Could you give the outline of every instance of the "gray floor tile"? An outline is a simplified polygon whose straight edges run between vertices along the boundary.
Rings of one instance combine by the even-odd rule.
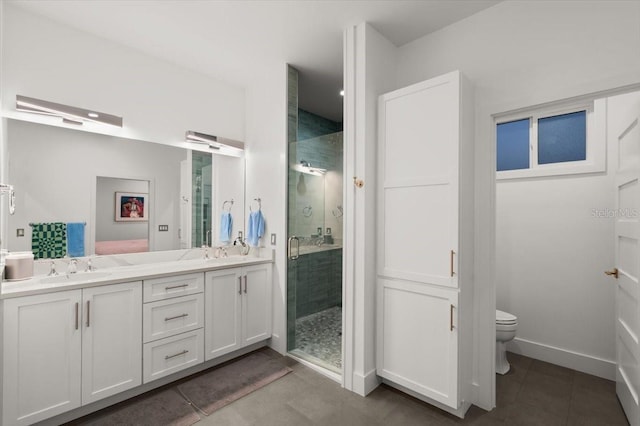
[[[576,372],[574,370],[542,361],[538,360],[533,360],[529,368],[529,372],[535,372],[548,375],[553,377],[558,380],[561,380],[567,383],[572,383]]]
[[[514,354],[508,353],[513,370],[506,375],[496,375],[497,407],[489,412],[472,406],[463,420],[383,384],[366,397],[344,390],[338,383],[289,358],[281,358],[282,362],[290,366],[293,372],[207,416],[203,416],[198,425],[207,426],[270,426],[306,426],[359,426],[433,426],[464,425],[487,426],[499,425],[518,426],[541,426],[568,425],[583,426],[624,425],[628,424],[616,396],[614,382]],[[83,424],[82,419],[76,424]]]
[[[587,423],[591,424],[612,425],[626,425],[627,421],[619,402],[615,394],[615,389],[612,391],[604,391],[598,388],[574,388],[570,405],[569,416],[570,423],[575,424],[583,424]]]
[[[505,421],[505,425],[530,426],[562,426],[566,425],[567,419],[567,415],[558,415],[543,408],[519,402],[516,402],[510,406],[508,415]]]
[[[558,416],[566,419],[569,411],[569,404],[571,399],[572,383],[567,381],[565,377],[558,377],[529,370],[515,401],[515,402],[525,404],[536,407],[546,412],[550,412]]]

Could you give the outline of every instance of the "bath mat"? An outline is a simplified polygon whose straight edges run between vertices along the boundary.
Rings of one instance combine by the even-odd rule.
[[[93,419],[81,419],[77,422],[70,423],[71,425],[112,426],[156,426],[160,425],[175,426],[189,426],[199,421],[200,417],[186,401],[173,388],[148,396],[143,395],[130,402],[126,402],[117,406],[116,411],[105,410],[105,414]]]
[[[188,381],[178,386],[179,391],[192,405],[203,413],[208,415],[234,401],[278,379],[291,372],[291,369],[283,365],[281,361],[261,351],[258,351]]]

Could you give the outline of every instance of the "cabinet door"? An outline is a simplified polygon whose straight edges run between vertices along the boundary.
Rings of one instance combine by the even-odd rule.
[[[3,327],[4,332],[3,363],[3,425],[23,425],[30,424],[81,406],[81,337],[80,316],[81,290],[68,291],[4,300]]]
[[[242,311],[243,321],[243,345],[247,345],[271,338],[272,320],[271,308],[272,304],[271,277],[272,265],[256,265],[243,268],[243,302]]]
[[[458,338],[457,321],[458,291],[454,289],[440,288],[402,281],[379,279],[378,286],[378,310],[379,314],[377,347],[377,374],[383,377],[432,399],[452,407],[458,407]]]
[[[205,275],[205,360],[209,360],[233,351],[242,347],[241,315],[242,277],[241,268],[234,268],[208,272]]]
[[[83,289],[83,320],[82,359],[82,403],[87,404],[142,384],[142,282],[133,282]]]
[[[458,244],[459,122],[460,73],[454,72],[383,95],[379,98],[379,138],[378,275],[451,287],[458,287],[457,262]]]

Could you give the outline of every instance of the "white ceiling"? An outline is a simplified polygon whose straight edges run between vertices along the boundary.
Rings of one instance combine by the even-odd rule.
[[[142,51],[148,54],[201,72],[220,80],[244,87],[256,78],[265,64],[288,62],[300,71],[300,107],[333,120],[342,121],[342,100],[338,93],[342,85],[342,35],[345,27],[367,21],[398,47],[496,4],[497,0],[414,0],[366,1],[266,0],[262,1],[222,0],[12,0],[7,2],[79,29]]]

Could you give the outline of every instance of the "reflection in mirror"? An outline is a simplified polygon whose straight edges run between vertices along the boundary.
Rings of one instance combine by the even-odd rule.
[[[97,176],[96,188],[95,253],[96,254],[115,254],[144,252],[149,251],[149,223],[148,219],[150,211],[149,207],[152,202],[149,196],[149,180],[126,179]]]
[[[94,254],[96,237],[109,241],[117,240],[112,236],[103,236],[96,222],[98,208],[98,177],[135,179],[147,182],[148,188],[145,192],[149,192],[150,216],[146,225],[148,229],[149,251],[179,249],[180,205],[180,163],[188,158],[188,151],[182,148],[91,133],[77,130],[7,119],[7,133],[9,168],[9,178],[17,192],[17,207],[15,216],[4,215],[3,219],[8,221],[6,244],[10,251],[31,250],[31,228],[28,223],[63,222],[86,222],[85,233],[85,255]],[[111,222],[115,222],[115,207],[108,207],[104,213]],[[131,223],[119,222],[113,226],[122,230],[130,229]],[[110,196],[112,206],[116,191],[127,190],[123,187],[114,189]],[[158,225],[167,225],[167,231],[159,232]]]
[[[131,231],[132,222],[115,222],[115,193],[128,191],[125,181],[146,181],[146,190],[131,189],[133,193],[148,193],[147,205],[148,221],[146,225],[149,251],[168,250],[201,246],[206,239],[208,230],[211,245],[223,245],[219,238],[220,220],[223,201],[233,199],[233,236],[244,229],[244,179],[245,167],[244,158],[222,156],[165,145],[10,119],[6,119],[8,178],[16,190],[17,207],[15,216],[2,215],[3,228],[8,230],[2,242],[9,251],[31,251],[31,223],[62,222],[85,222],[85,255],[96,254],[96,241],[120,241],[120,231]],[[209,158],[208,165],[201,166],[199,186],[202,192],[199,229],[192,232],[193,196],[197,183],[192,164],[192,154]],[[120,179],[122,184],[110,189],[112,194],[105,196],[110,206],[98,205],[103,178]],[[111,221],[112,229],[105,234],[97,216],[103,215]],[[130,232],[128,239],[145,240],[141,235]]]
[[[192,247],[200,247],[204,245],[211,246],[212,230],[212,214],[211,209],[212,187],[212,154],[202,152],[192,151]]]

